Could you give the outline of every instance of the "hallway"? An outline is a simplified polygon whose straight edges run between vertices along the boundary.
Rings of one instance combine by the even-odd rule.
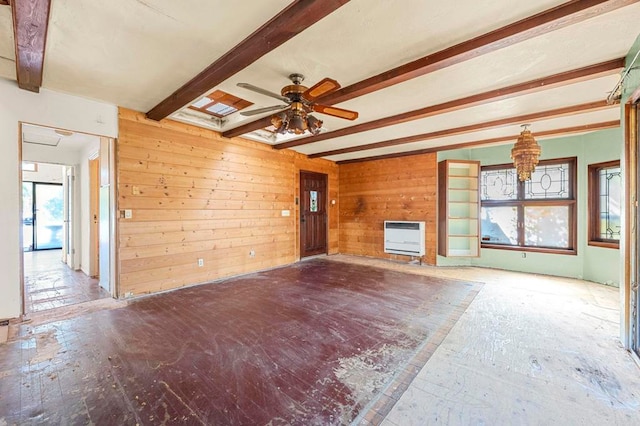
[[[24,267],[26,298],[26,313],[33,313],[110,297],[109,293],[98,285],[98,280],[89,277],[81,271],[73,271],[63,262],[61,250],[44,250],[42,251],[24,252]]]

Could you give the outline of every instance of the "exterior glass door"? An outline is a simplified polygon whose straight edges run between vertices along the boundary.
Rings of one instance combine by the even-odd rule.
[[[33,206],[33,182],[22,182],[23,212],[22,211],[23,224],[23,251],[31,251],[35,248],[33,242],[34,238],[33,225],[34,221]]]
[[[64,202],[62,185],[45,183],[23,182],[23,250],[62,249],[64,214],[63,206]]]

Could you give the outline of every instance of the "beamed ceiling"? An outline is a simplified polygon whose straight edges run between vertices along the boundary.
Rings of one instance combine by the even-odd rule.
[[[170,118],[217,130],[227,137],[244,137],[272,145],[276,149],[290,148],[308,155],[344,162],[472,146],[513,143],[523,123],[529,123],[538,140],[620,126],[620,106],[604,101],[619,80],[625,57],[640,32],[640,1],[569,1],[544,0],[436,1],[413,0],[219,1],[126,0],[96,1],[25,0],[0,2],[0,77],[16,80],[21,88],[37,92],[39,87],[105,101],[143,112],[155,120]],[[337,80],[343,88],[320,98],[317,102],[359,112],[359,118],[352,122],[314,112],[324,123],[322,133],[316,136],[277,136],[266,131],[271,113],[248,117],[236,112],[219,119],[186,107],[216,89],[252,103],[245,111],[279,104],[279,100],[236,86],[246,82],[278,94],[292,72],[304,74],[307,87],[327,77]]]

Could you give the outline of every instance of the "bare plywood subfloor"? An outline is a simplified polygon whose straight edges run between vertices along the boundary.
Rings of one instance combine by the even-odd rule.
[[[335,259],[363,265],[378,266],[415,273],[450,278],[482,281],[484,286],[441,344],[435,351],[382,423],[386,426],[498,424],[511,425],[640,425],[640,370],[630,355],[622,346],[619,339],[620,321],[619,289],[581,280],[471,267],[457,267],[443,268],[384,262],[380,260],[338,255]]]

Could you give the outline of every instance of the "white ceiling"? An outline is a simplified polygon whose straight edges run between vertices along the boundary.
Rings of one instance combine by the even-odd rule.
[[[153,0],[70,1],[52,0],[45,59],[43,87],[53,90],[106,101],[142,112],[149,110],[287,6],[288,0],[247,1]],[[338,80],[343,87],[564,3],[557,0],[426,1],[422,0],[353,0],[215,87],[254,103],[251,109],[279,104],[277,100],[235,86],[241,81],[275,92],[288,83],[287,76],[294,72],[305,74],[308,87],[326,76]],[[337,105],[360,112],[355,122],[318,114],[327,132],[405,112],[625,56],[640,32],[640,2],[589,19]],[[616,74],[396,125],[301,146],[295,149],[307,154],[371,143],[605,99],[620,78]],[[346,160],[519,134],[518,124],[415,143],[332,156],[330,160]],[[0,77],[15,79],[15,63],[10,8],[0,5]],[[531,123],[533,132],[620,119],[620,108],[616,108]],[[220,128],[212,120],[199,120],[198,124],[225,131],[254,120],[234,112]],[[244,135],[270,144],[275,141]]]
[[[97,149],[100,139],[98,136],[77,132],[70,132],[65,130],[29,124],[22,124],[23,161],[32,161],[58,163],[71,165],[77,163],[82,152],[92,148]]]

